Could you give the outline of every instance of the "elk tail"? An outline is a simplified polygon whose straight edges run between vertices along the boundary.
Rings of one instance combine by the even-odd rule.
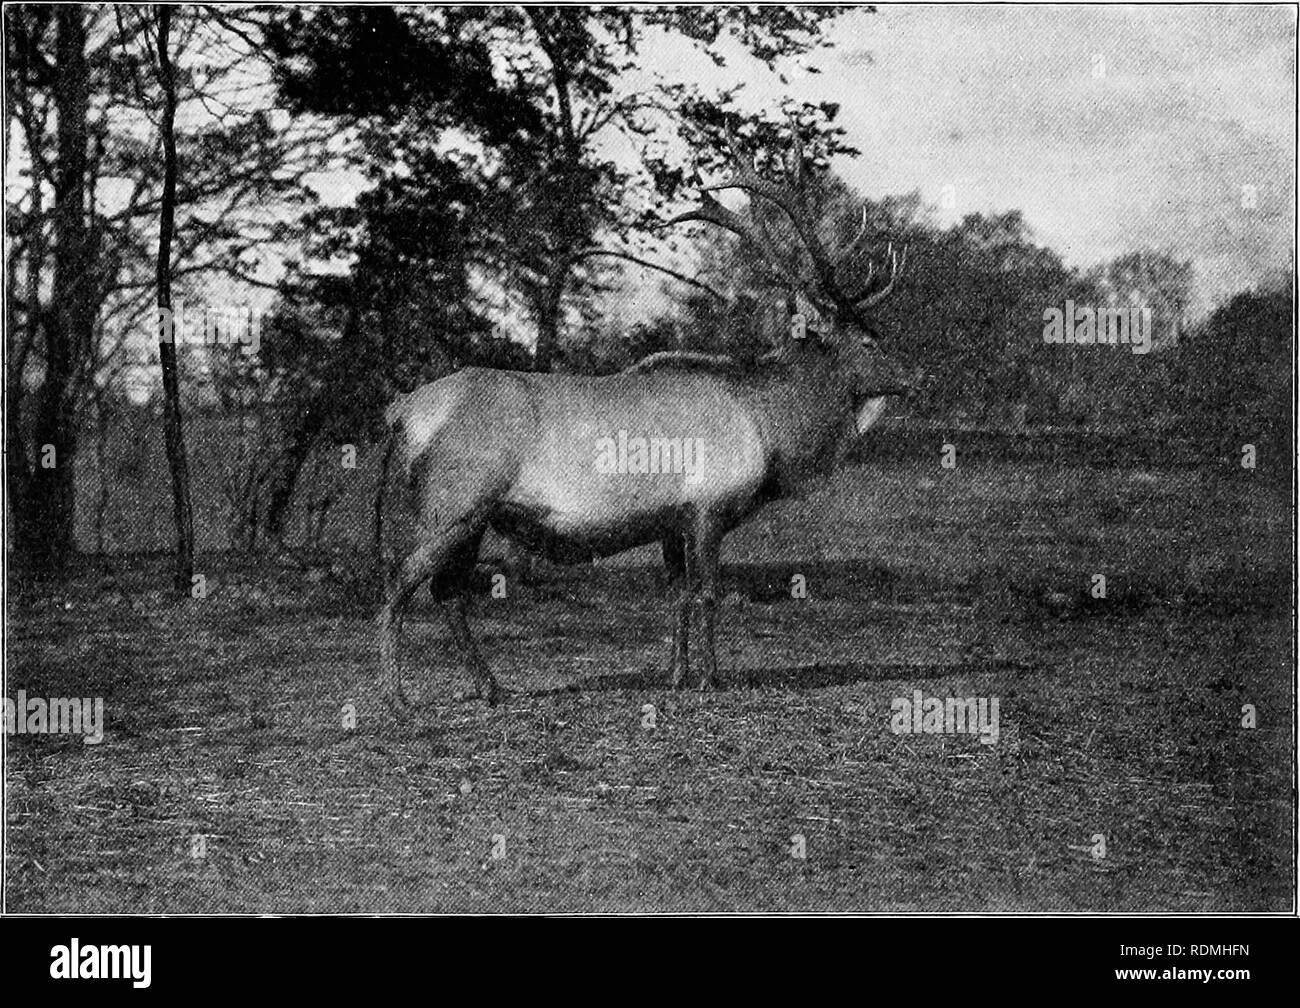
[[[408,395],[398,394],[387,408],[385,412],[385,422],[388,428],[392,428],[396,426],[404,414]]]

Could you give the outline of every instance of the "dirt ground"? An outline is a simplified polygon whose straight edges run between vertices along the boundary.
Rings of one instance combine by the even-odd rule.
[[[53,912],[944,910],[1289,910],[1294,846],[1291,527],[1290,498],[1243,469],[1072,469],[1041,465],[968,465],[953,471],[900,462],[849,470],[807,497],[769,509],[728,540],[719,657],[727,682],[716,694],[666,688],[669,612],[653,551],[591,566],[550,569],[492,599],[485,578],[471,621],[511,697],[495,710],[459,695],[468,687],[427,598],[406,620],[406,679],[424,702],[416,728],[395,723],[374,691],[373,607],[333,578],[227,555],[202,557],[211,596],[173,607],[162,599],[164,557],[115,558],[116,582],[93,565],[60,595],[9,599],[7,695],[103,697],[106,738],[94,746],[75,736],[9,736],[6,749],[7,910]],[[999,698],[1001,738],[893,733],[891,700],[924,696]],[[1093,574],[1107,576],[1106,598],[1091,597]],[[792,598],[793,575],[805,576],[808,598]],[[1257,727],[1241,727],[1244,704],[1256,707]]]

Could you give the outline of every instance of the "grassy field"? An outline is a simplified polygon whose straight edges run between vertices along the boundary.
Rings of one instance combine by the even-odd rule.
[[[1242,469],[1117,469],[972,463],[952,472],[913,462],[851,469],[806,498],[771,508],[728,540],[719,656],[727,682],[717,694],[667,690],[668,608],[653,553],[543,573],[494,600],[484,590],[472,617],[485,651],[513,695],[496,710],[458,696],[467,686],[427,600],[406,621],[406,678],[425,703],[416,729],[393,722],[374,691],[372,608],[336,581],[217,554],[203,557],[212,596],[172,608],[161,600],[162,559],[119,560],[120,586],[92,569],[57,597],[10,600],[8,695],[104,697],[107,736],[95,747],[75,737],[11,736],[7,745],[8,911],[247,912],[335,911],[1106,910],[1253,911],[1289,909],[1293,885],[1291,520],[1289,499]],[[970,735],[894,735],[891,701],[920,689],[927,696],[1000,698],[1001,739],[991,747]],[[1258,727],[1241,728],[1242,704],[1256,705]],[[1093,573],[1107,576],[1106,599],[1090,596]],[[807,578],[808,598],[791,598],[793,574]],[[346,704],[357,707],[356,729],[343,727]]]

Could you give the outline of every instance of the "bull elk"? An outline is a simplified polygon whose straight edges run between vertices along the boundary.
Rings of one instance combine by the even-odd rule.
[[[415,501],[416,544],[390,574],[377,624],[382,690],[398,714],[408,711],[399,673],[400,611],[426,581],[445,611],[452,640],[489,703],[497,703],[501,690],[474,642],[467,620],[467,581],[487,528],[559,562],[584,560],[659,541],[676,596],[670,667],[674,689],[688,677],[691,604],[697,595],[704,629],[700,688],[713,686],[717,672],[714,641],[720,540],[765,503],[788,495],[807,478],[830,470],[844,435],[863,432],[881,416],[886,396],[908,390],[900,370],[870,338],[864,313],[891,293],[906,260],[889,249],[887,271],[877,276],[874,266],[850,285],[841,275],[848,255],[862,240],[866,224],[845,253],[832,257],[811,218],[797,133],[792,155],[782,159],[779,171],[761,173],[743,154],[733,130],[727,133],[735,176],[704,191],[699,206],[667,223],[705,222],[735,233],[756,250],[789,290],[800,289],[826,320],[828,331],[789,341],[748,368],[724,357],[685,353],[656,353],[622,372],[602,377],[465,368],[396,399],[387,412],[391,449]],[[716,200],[710,191],[730,188],[767,203],[788,219],[811,266],[811,275],[790,277],[766,232]],[[641,452],[625,474],[599,464],[602,451],[623,458],[624,442],[640,449],[658,439],[660,446],[691,445],[694,459],[654,473]]]

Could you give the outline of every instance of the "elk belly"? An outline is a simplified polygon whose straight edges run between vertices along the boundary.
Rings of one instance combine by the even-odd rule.
[[[605,555],[658,539],[670,522],[682,495],[678,486],[685,475],[596,474],[587,467],[567,466],[552,455],[526,465],[498,507],[492,521],[497,530],[557,560],[589,558],[593,554]]]
[[[856,430],[859,435],[863,434],[869,429],[876,424],[883,414],[887,398],[882,396],[866,400],[858,409],[855,421]]]
[[[635,500],[602,498],[580,499],[553,495],[546,500],[507,498],[496,507],[490,520],[496,531],[557,562],[585,561],[594,556],[606,556],[659,540],[672,525],[675,509],[672,501]]]

